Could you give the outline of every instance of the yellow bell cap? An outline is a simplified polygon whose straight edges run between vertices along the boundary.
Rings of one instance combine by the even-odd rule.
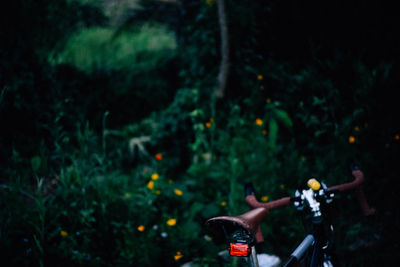
[[[307,185],[312,189],[315,191],[319,190],[321,188],[321,184],[314,178],[312,178],[308,180]]]

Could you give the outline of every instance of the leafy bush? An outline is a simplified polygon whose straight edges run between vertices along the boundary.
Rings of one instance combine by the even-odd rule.
[[[174,56],[176,46],[173,34],[160,26],[151,26],[147,24],[130,31],[117,32],[116,30],[108,28],[85,28],[71,36],[66,45],[64,50],[53,60],[55,64],[67,63],[87,72],[91,72],[98,68],[112,69],[128,71],[130,75],[154,70],[161,61],[165,61]]]

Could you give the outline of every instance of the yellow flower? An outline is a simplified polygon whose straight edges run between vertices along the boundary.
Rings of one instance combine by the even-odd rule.
[[[176,219],[172,218],[170,219],[166,222],[168,224],[166,225],[172,226],[176,225]]]
[[[154,182],[153,181],[149,181],[147,185],[148,189],[152,190],[154,187]]]
[[[124,196],[127,200],[128,199],[131,197],[131,194],[127,192],[127,193],[124,194]]]
[[[68,232],[64,230],[62,230],[61,229],[60,234],[62,237],[66,237],[68,234]]]
[[[171,180],[170,178],[168,181],[169,184],[172,184],[173,182],[172,178]]]
[[[139,225],[141,226],[138,226],[137,230],[141,232],[143,232],[145,230],[145,226],[143,225]]]
[[[212,237],[208,235],[205,235],[204,238],[206,241],[212,241]]]
[[[223,201],[219,204],[223,207],[225,207],[227,204],[227,202],[225,201]]]
[[[285,187],[284,183],[283,185],[282,183],[280,186],[280,189],[284,189]]]
[[[180,196],[184,193],[182,191],[178,189],[174,189],[174,193],[179,196]]]
[[[156,190],[154,193],[158,195],[162,194],[161,193],[161,191],[160,190]]]
[[[307,161],[306,160],[306,159],[303,155],[300,160],[303,162]]]
[[[205,2],[207,3],[205,4],[211,7],[215,5],[216,4],[216,0],[206,0]]]
[[[177,261],[184,256],[181,254],[182,253],[178,251],[176,255],[174,257],[175,261]]]
[[[355,137],[353,136],[349,136],[349,140],[348,138],[349,143],[354,143],[355,141]]]
[[[261,199],[263,202],[267,202],[269,199],[269,197],[267,196],[262,196]]]
[[[260,126],[263,124],[263,121],[259,118],[256,119],[256,124]]]
[[[159,177],[160,176],[156,173],[154,173],[153,175],[152,173],[151,179],[153,180],[157,180]]]
[[[266,103],[269,103],[267,104],[271,103],[271,98],[267,98],[266,101]]]
[[[260,80],[264,79],[263,78],[263,76],[261,75],[257,75],[257,79]]]

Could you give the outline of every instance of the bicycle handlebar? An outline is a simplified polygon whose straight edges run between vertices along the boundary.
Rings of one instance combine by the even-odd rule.
[[[356,166],[351,166],[352,174],[355,179],[351,182],[347,183],[330,187],[327,191],[336,192],[344,192],[355,189],[357,199],[362,210],[364,216],[369,216],[375,214],[375,209],[370,207],[366,199],[362,186],[364,179],[364,175]],[[246,201],[250,209],[262,207],[268,210],[275,209],[281,207],[287,206],[292,202],[293,198],[287,197],[265,203],[259,203],[255,196],[253,187],[251,183],[248,183],[245,185]],[[256,242],[262,242],[263,238],[260,227],[256,234]]]

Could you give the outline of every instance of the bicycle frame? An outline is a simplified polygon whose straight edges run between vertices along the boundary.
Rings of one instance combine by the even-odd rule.
[[[315,240],[314,236],[311,234],[310,234],[306,236],[306,237],[294,251],[290,256],[287,262],[285,263],[284,267],[288,267],[293,265],[296,264],[301,261],[306,253],[307,252],[311,249],[314,244]]]
[[[286,262],[283,266],[286,267],[297,266],[298,262],[305,261],[306,266],[314,267],[318,266],[331,267],[333,266],[330,261],[331,255],[329,255],[328,247],[330,241],[328,241],[325,231],[324,231],[322,222],[314,225],[314,230],[312,234],[308,234],[296,249],[292,253]]]

